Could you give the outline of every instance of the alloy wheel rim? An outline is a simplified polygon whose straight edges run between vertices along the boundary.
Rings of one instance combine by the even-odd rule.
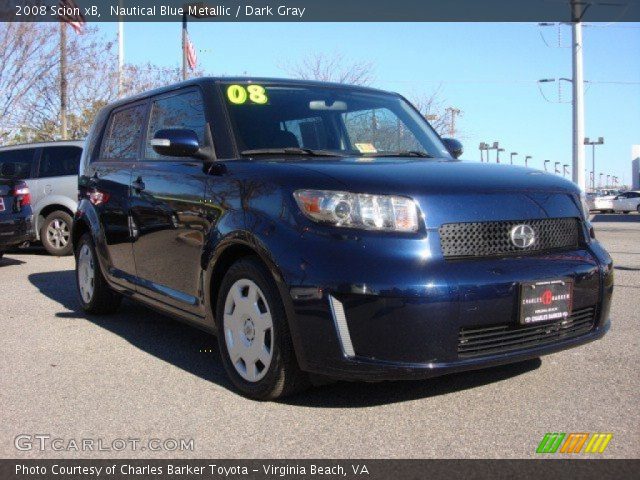
[[[57,249],[63,249],[68,245],[70,237],[70,230],[68,224],[64,220],[56,218],[47,226],[47,239],[50,245]]]
[[[271,312],[261,289],[252,281],[248,279],[241,279],[234,283],[227,294],[224,309],[224,316],[223,321],[225,341],[230,360],[238,374],[244,379],[253,383],[262,379],[268,371],[273,357],[273,324]]]
[[[84,244],[81,248],[78,258],[78,284],[81,296],[83,301],[88,304],[92,300],[95,288],[95,266],[93,256],[91,250],[88,245]]]

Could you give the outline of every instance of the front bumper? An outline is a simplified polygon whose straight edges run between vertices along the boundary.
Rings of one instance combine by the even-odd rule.
[[[613,268],[609,255],[594,240],[588,248],[527,257],[473,260],[456,262],[432,262],[420,290],[414,281],[397,284],[392,288],[366,284],[325,283],[313,299],[313,289],[291,288],[290,313],[293,317],[292,331],[299,361],[303,370],[340,379],[372,381],[427,378],[450,373],[522,361],[587,343],[602,337],[610,328],[609,313],[613,282]],[[574,283],[574,298],[573,311],[590,311],[590,324],[573,335],[558,334],[536,344],[523,342],[522,348],[512,345],[503,351],[493,349],[486,354],[466,356],[460,350],[460,332],[468,328],[490,328],[497,325],[508,327],[510,334],[519,332],[518,317],[518,294],[520,282],[571,277]],[[336,315],[335,304],[339,304],[342,310]],[[387,277],[399,277],[388,270]]]

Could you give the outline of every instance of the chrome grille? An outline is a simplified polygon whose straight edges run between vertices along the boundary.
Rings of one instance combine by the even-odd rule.
[[[489,355],[542,346],[562,340],[578,337],[591,331],[594,327],[596,307],[589,307],[574,311],[565,321],[523,326],[513,324],[463,328],[459,331],[458,344],[458,355],[462,358]]]
[[[439,233],[442,251],[445,258],[484,257],[524,254],[579,246],[582,237],[580,220],[576,218],[553,218],[547,219],[508,221],[499,221],[443,224],[439,229]],[[511,243],[510,232],[517,225],[529,225],[535,233],[535,241],[530,247],[520,248]]]

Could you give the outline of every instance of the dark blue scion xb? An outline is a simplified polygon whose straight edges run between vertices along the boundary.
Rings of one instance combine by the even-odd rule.
[[[441,139],[412,105],[397,94],[359,87],[314,82],[251,78],[202,78],[156,90],[109,105],[98,114],[84,148],[79,181],[80,203],[73,230],[79,298],[85,311],[95,314],[113,312],[125,296],[217,334],[223,364],[235,386],[246,396],[272,400],[302,388],[316,377],[371,381],[421,378],[519,361],[579,345],[602,337],[608,329],[613,280],[612,259],[595,238],[579,188],[562,178],[533,169],[458,161],[463,147],[454,139]]]

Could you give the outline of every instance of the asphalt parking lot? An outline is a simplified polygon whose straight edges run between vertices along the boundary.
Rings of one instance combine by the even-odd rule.
[[[368,384],[337,383],[314,389],[276,404],[250,401],[233,392],[220,363],[214,338],[141,306],[125,302],[118,315],[90,318],[81,313],[76,298],[72,257],[54,258],[35,248],[6,255],[0,262],[1,333],[0,366],[0,458],[72,457],[77,458],[190,458],[326,458],[532,457],[545,432],[612,432],[614,437],[602,457],[636,458],[640,457],[640,215],[596,215],[597,235],[614,257],[616,273],[611,332],[600,341],[524,363],[424,381]],[[192,451],[74,451],[68,440],[102,439],[107,446],[115,439],[194,439]],[[19,434],[42,434],[65,440],[62,451],[16,450],[13,439]]]

